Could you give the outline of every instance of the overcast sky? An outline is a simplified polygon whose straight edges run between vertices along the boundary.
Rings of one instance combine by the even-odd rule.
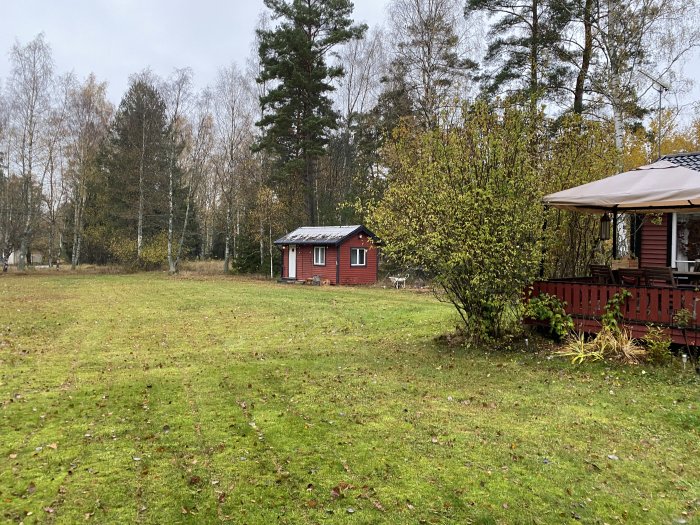
[[[200,88],[213,83],[218,68],[236,62],[243,68],[250,51],[258,15],[265,9],[261,0],[0,0],[0,18],[2,22],[0,33],[0,79],[5,80],[9,73],[9,51],[16,39],[24,44],[43,31],[52,48],[57,73],[74,71],[81,80],[94,71],[99,81],[108,81],[108,97],[117,105],[126,90],[129,76],[148,67],[159,76],[166,77],[177,67],[192,67],[196,86]],[[388,0],[354,0],[356,21],[366,22],[371,28],[384,22]],[[682,104],[700,100],[700,55],[697,51],[686,67],[686,75],[695,80],[694,91],[678,101]],[[686,120],[692,115],[692,109],[688,104],[683,112]],[[669,96],[667,102],[676,105],[676,96]]]
[[[159,76],[166,77],[177,67],[192,67],[198,88],[213,83],[217,69],[236,61],[243,68],[250,51],[259,14],[266,9],[261,0],[0,0],[0,18],[3,22],[0,32],[0,78],[7,79],[10,67],[8,53],[17,38],[23,45],[43,31],[52,49],[57,73],[73,71],[82,79],[93,71],[99,80],[109,82],[109,98],[117,104],[126,90],[129,76],[149,67]],[[387,0],[355,0],[355,20],[365,22],[372,27],[383,22]]]

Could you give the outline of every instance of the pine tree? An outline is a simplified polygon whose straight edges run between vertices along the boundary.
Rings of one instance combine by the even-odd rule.
[[[554,98],[570,83],[573,72],[566,62],[571,57],[564,43],[565,30],[571,22],[573,8],[571,0],[467,0],[465,14],[480,11],[490,14],[495,20],[489,31],[489,43],[484,61],[491,69],[481,77],[488,93],[504,92],[522,94],[533,103],[543,98]]]
[[[326,58],[330,51],[337,45],[362,36],[366,29],[365,25],[354,25],[350,16],[354,5],[349,0],[265,0],[265,4],[272,12],[273,18],[281,21],[275,29],[258,31],[261,72],[257,82],[271,82],[275,86],[259,98],[264,114],[257,124],[263,132],[256,149],[268,150],[279,162],[281,186],[303,189],[306,222],[313,225],[318,223],[316,181],[318,160],[324,153],[330,131],[336,128],[338,118],[328,94],[333,90],[332,81],[343,76],[343,67],[327,65]]]
[[[95,204],[90,209],[98,215],[92,222],[104,228],[111,245],[108,249],[114,259],[130,263],[142,260],[145,245],[155,241],[157,236],[165,237],[168,215],[168,191],[169,131],[164,100],[151,81],[145,78],[134,80],[120,104],[101,158],[101,168],[104,178],[96,188]]]

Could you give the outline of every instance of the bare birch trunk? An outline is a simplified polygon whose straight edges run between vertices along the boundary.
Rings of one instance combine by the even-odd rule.
[[[225,241],[224,264],[224,272],[228,274],[230,267],[230,236],[232,219],[231,214],[231,208],[230,203],[227,207],[226,219],[225,236]]]
[[[139,171],[139,206],[138,215],[137,238],[137,256],[139,260],[142,254],[143,234],[143,224],[144,202],[144,174],[145,152],[145,114],[144,112],[142,124],[142,147]]]
[[[269,233],[269,249],[270,271],[270,278],[272,279],[274,278],[273,267],[273,254],[272,233],[272,225],[270,222]]]
[[[174,219],[174,200],[173,196],[174,192],[173,155],[174,153],[171,148],[170,156],[169,177],[169,205],[168,228],[167,254],[169,270],[169,274],[173,274],[177,272],[177,267],[173,255],[173,241]]]
[[[176,273],[179,269],[179,265],[181,258],[182,251],[184,244],[186,232],[188,224],[192,200],[194,191],[191,183],[188,188],[188,195],[186,208],[183,225],[179,242],[177,252],[176,258],[174,264]]]

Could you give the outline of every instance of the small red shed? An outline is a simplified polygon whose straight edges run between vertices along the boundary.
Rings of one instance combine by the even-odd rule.
[[[342,226],[300,227],[274,242],[283,252],[282,280],[297,281],[310,279],[316,276],[333,284],[350,285],[375,283],[377,279],[379,256],[377,245],[373,242],[377,237],[362,225]]]

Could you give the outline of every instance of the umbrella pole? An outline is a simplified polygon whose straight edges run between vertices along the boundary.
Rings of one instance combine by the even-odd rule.
[[[617,232],[618,224],[618,215],[616,211],[613,211],[613,220],[612,227],[613,231],[612,238],[612,256],[613,260],[618,259],[618,230]]]

